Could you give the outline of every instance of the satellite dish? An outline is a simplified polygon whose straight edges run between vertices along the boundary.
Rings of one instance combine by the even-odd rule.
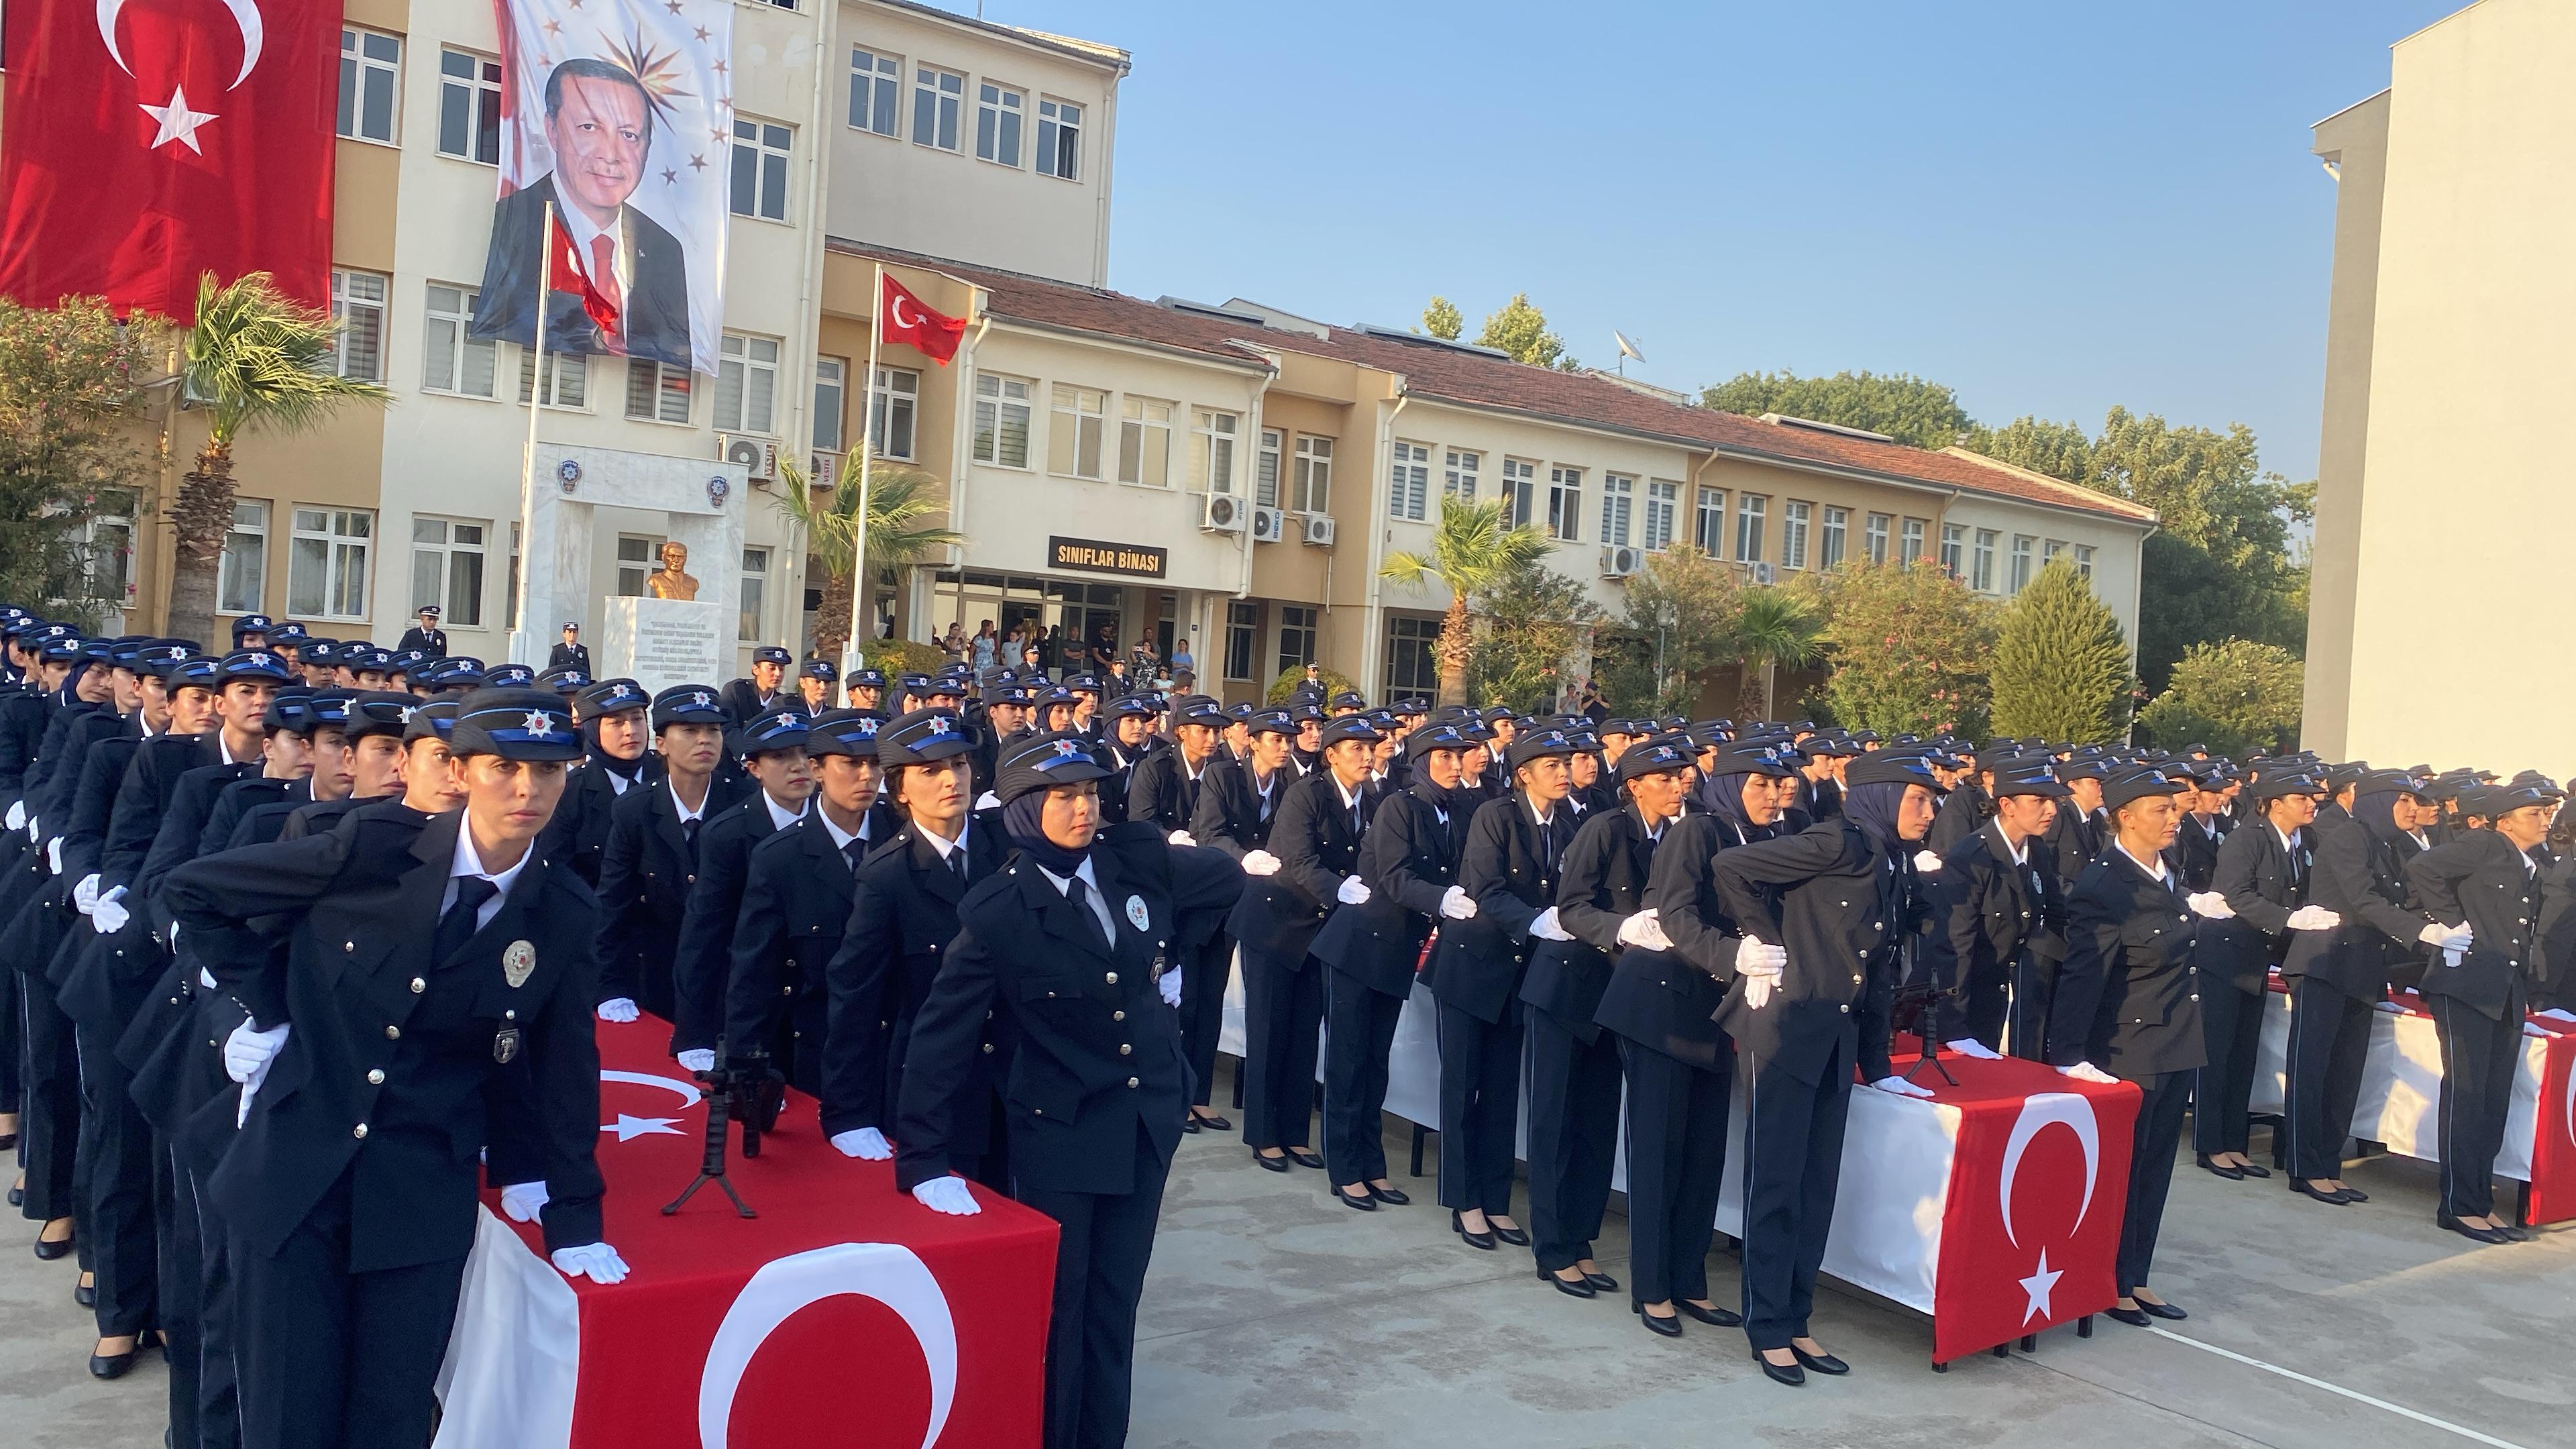
[[[1646,360],[1638,345],[1623,333],[1614,329],[1614,335],[1619,353],[1624,357],[1633,358],[1642,362]]]

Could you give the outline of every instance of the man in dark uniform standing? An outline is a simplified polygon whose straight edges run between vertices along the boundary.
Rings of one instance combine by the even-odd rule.
[[[577,669],[586,674],[592,673],[591,657],[587,646],[581,643],[579,623],[567,620],[562,626],[560,640],[552,647],[546,668],[548,672],[563,669]]]
[[[437,605],[425,605],[418,612],[418,624],[406,630],[396,645],[396,651],[420,650],[426,658],[435,659],[449,657],[448,638],[440,627],[441,611]]]

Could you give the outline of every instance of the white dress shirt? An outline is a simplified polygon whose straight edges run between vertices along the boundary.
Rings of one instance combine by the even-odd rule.
[[[496,874],[486,869],[473,843],[470,822],[460,820],[448,878],[440,902],[440,915],[456,902],[459,892],[458,879],[468,876],[483,877],[496,887],[495,893],[478,907],[476,930],[487,925],[503,906],[512,888],[533,854],[533,846],[523,852],[517,863]]]
[[[1086,903],[1100,925],[1106,939],[1114,944],[1116,937],[1114,918],[1097,881],[1092,861],[1086,856],[1071,877],[1060,876],[1042,867],[1039,872],[1062,893],[1069,897],[1071,880],[1080,879],[1087,888]]]

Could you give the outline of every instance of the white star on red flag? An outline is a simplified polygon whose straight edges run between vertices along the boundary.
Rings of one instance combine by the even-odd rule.
[[[2028,1297],[2028,1305],[2023,1322],[2027,1325],[2033,1318],[2051,1313],[2051,1292],[2064,1273],[2050,1270],[2043,1248],[2033,1275],[2017,1281]]]
[[[203,154],[195,132],[206,123],[218,117],[213,113],[194,112],[187,104],[183,86],[176,86],[166,106],[141,105],[137,107],[158,122],[159,129],[149,149],[156,149],[175,140],[184,144],[194,153]]]

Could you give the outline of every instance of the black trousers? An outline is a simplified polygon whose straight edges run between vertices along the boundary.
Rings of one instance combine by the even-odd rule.
[[[460,1257],[395,1269],[352,1273],[349,1262],[348,1179],[344,1175],[272,1258],[246,1253],[236,1259],[237,1287],[235,1331],[244,1443],[264,1449],[421,1449],[431,1433],[434,1382],[445,1356],[466,1262]]]
[[[1149,1260],[1169,1167],[1139,1130],[1135,1188],[1124,1194],[1074,1193],[1025,1188],[1015,1195],[1022,1203],[1053,1218],[1060,1226],[1046,1364],[1044,1443],[1048,1449],[1117,1449],[1126,1442],[1131,1399],[1136,1310]]]
[[[1319,1032],[1324,1010],[1323,964],[1310,958],[1294,959],[1248,948],[1243,949],[1246,1009],[1245,1111],[1244,1141],[1255,1148],[1305,1148],[1308,1143],[1315,1098]]]
[[[2045,1034],[2054,985],[2054,963],[2041,960],[2025,948],[2010,966],[2010,995],[2005,1030],[2006,1043],[2001,1049],[2011,1056],[2034,1061],[2045,1061]]]
[[[2137,1080],[2144,1094],[2134,1129],[2127,1205],[2115,1267],[2116,1292],[2124,1297],[2147,1282],[2169,1189],[2184,1113],[2189,1101],[2194,1072],[2171,1072]]]
[[[1442,1207],[1509,1216],[1514,1173],[1521,1056],[1521,1002],[1506,1001],[1501,1023],[1491,1023],[1444,1003],[1437,1013],[1437,1035],[1440,1063],[1440,1148],[1438,1194]]]
[[[1222,1026],[1224,999],[1232,971],[1233,941],[1221,933],[1195,953],[1182,959],[1183,985],[1179,1024],[1184,1055],[1193,1075],[1192,1106],[1208,1106]]]
[[[1590,1258],[1606,1212],[1617,1151],[1621,1098],[1622,1051],[1616,1034],[1601,1029],[1587,1046],[1546,1010],[1531,1008],[1524,1011],[1529,1089],[1528,1154],[1530,1231],[1537,1266],[1553,1271]]]
[[[2428,997],[2442,1053],[2443,1081],[2437,1128],[2441,1166],[2440,1210],[2453,1218],[2486,1217],[2494,1210],[2493,1164],[2502,1144],[2515,1073],[2521,1058],[2522,1003],[2514,1000],[2500,1018],[2491,1018],[2456,998],[2439,994]]]
[[[130,1095],[131,1074],[115,1056],[116,1033],[76,1026],[82,1108],[78,1154],[83,1166],[86,1211],[80,1230],[88,1237],[96,1290],[95,1316],[101,1337],[134,1334],[155,1325],[160,1248],[154,1220],[155,1137]]]
[[[30,975],[20,980],[25,1070],[21,1119],[21,1161],[26,1179],[22,1211],[26,1218],[40,1222],[78,1215],[75,1182],[81,1109],[78,1053],[72,1021],[60,1011],[46,982]]]
[[[155,1168],[155,1221],[159,1237],[159,1301],[157,1319],[166,1344],[169,1415],[172,1444],[190,1449],[230,1449],[239,1442],[227,1340],[219,1373],[210,1372],[205,1321],[207,1263],[195,1183],[164,1143],[157,1144]],[[221,1409],[208,1414],[210,1391],[220,1385]]]
[[[2207,1064],[2196,1071],[2192,1093],[2193,1141],[2196,1152],[2203,1154],[2247,1152],[2250,1140],[2249,1103],[2268,992],[2262,988],[2250,993],[2205,980],[2200,996]]]
[[[1619,1038],[1616,1045],[1625,1068],[1628,1097],[1628,1189],[1632,1296],[1638,1303],[1708,1299],[1706,1265],[1723,1178],[1733,1067],[1732,1050],[1722,1050],[1716,1070],[1701,1070],[1639,1043]]]
[[[1814,1289],[1837,1196],[1853,1069],[1838,1048],[1823,1066],[1817,1083],[1806,1082],[1774,1063],[1756,1058],[1751,1063],[1744,1162],[1743,1309],[1750,1344],[1757,1349],[1786,1348],[1793,1338],[1809,1335]]]
[[[2287,1046],[2287,1172],[2301,1181],[2339,1179],[2345,1141],[2349,1137],[2374,1016],[2374,1007],[2323,983],[2303,978],[2292,986],[2293,1011]]]
[[[24,1024],[20,998],[22,985],[18,971],[0,964],[0,1115],[15,1115],[21,1110]]]
[[[1378,1181],[1388,1174],[1383,1142],[1383,1107],[1388,1088],[1391,1045],[1405,998],[1383,995],[1348,975],[1325,968],[1327,1026],[1324,1051],[1323,1150],[1330,1179],[1337,1185]]]

